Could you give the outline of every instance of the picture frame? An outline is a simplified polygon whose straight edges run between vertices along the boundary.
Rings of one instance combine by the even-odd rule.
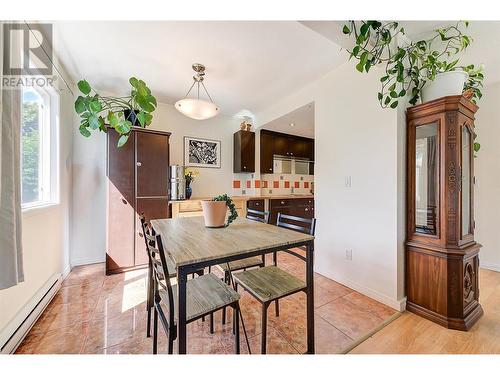
[[[221,141],[217,140],[194,137],[184,136],[184,167],[209,168],[221,168]]]

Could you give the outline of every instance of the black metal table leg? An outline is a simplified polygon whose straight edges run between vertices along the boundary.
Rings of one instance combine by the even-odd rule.
[[[306,273],[307,295],[307,354],[315,354],[314,323],[314,286],[313,288],[314,280],[314,241],[310,241],[307,245],[306,264]]]
[[[186,330],[187,326],[186,319],[186,299],[187,301],[186,290],[187,274],[182,267],[178,267],[178,319],[177,323],[178,329],[178,354],[186,354],[187,347]]]

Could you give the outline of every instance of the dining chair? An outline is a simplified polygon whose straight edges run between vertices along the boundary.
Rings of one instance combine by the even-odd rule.
[[[262,316],[261,324],[262,328],[261,343],[261,353],[266,354],[267,330],[267,311],[270,304],[274,301],[276,304],[276,314],[279,315],[279,308],[278,301],[282,298],[302,291],[307,292],[307,286],[305,282],[277,267],[277,256],[273,256],[273,265],[241,272],[231,275],[237,287],[239,285],[262,304]],[[315,218],[310,219],[278,213],[277,226],[309,234],[314,236],[316,222]],[[305,257],[290,250],[283,250],[288,253],[301,259],[306,262]]]
[[[152,267],[153,279],[153,354],[157,354],[158,342],[158,318],[168,338],[168,353],[173,354],[173,344],[177,336],[177,321],[176,317],[177,301],[177,285],[172,285],[169,277],[165,277],[173,272],[168,268],[172,265],[165,252],[160,235],[153,235],[147,228],[145,234],[147,250]],[[239,317],[240,311],[239,303],[240,295],[214,275],[209,273],[188,280],[186,284],[186,325],[227,307],[233,307],[235,322],[235,349],[236,355],[240,353]]]
[[[223,280],[227,285],[231,285],[231,276],[232,272],[244,270],[255,267],[265,267],[265,255],[260,256],[256,256],[217,265],[216,268],[223,272],[224,276]],[[247,209],[246,218],[251,220],[256,221],[267,224],[270,216],[268,211],[262,211],[251,209]],[[222,324],[226,324],[226,312],[224,308],[222,315]],[[211,272],[211,268],[209,266],[209,272]]]
[[[147,315],[147,319],[146,336],[149,337],[151,336],[151,314],[153,306],[153,273],[152,264],[149,256],[148,247],[148,241],[146,238],[146,232],[149,231],[148,223],[144,214],[141,214],[140,218],[142,230],[142,234],[145,240],[146,248],[147,253],[148,251],[148,260],[147,291],[146,303]],[[168,263],[169,274],[168,277],[173,278],[177,276],[175,266],[169,256],[165,259]],[[214,334],[214,324],[213,313],[210,316],[210,333]],[[194,279],[194,273],[200,276],[204,274],[204,269],[195,272],[191,275]],[[149,235],[155,236],[154,230],[151,227]],[[159,286],[164,287],[164,282]],[[205,320],[205,317],[202,319]]]

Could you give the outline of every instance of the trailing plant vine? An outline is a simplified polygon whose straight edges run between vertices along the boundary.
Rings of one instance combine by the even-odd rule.
[[[378,99],[382,108],[397,108],[400,98],[410,95],[410,104],[415,105],[421,97],[421,90],[428,81],[433,81],[439,73],[456,70],[463,70],[470,74],[463,91],[468,90],[474,102],[482,96],[481,90],[483,78],[482,67],[477,67],[473,65],[459,66],[459,58],[448,62],[448,59],[466,49],[472,41],[471,37],[463,33],[461,29],[468,26],[468,22],[459,22],[454,25],[435,30],[435,35],[429,39],[413,42],[408,40],[403,46],[400,36],[405,35],[405,30],[396,22],[383,23],[379,21],[350,21],[342,27],[343,33],[353,37],[356,45],[349,51],[350,57],[359,60],[355,68],[360,72],[368,72],[373,66],[384,65],[384,75],[380,78],[381,88],[378,94]],[[439,46],[435,46],[439,41]]]
[[[143,81],[134,77],[130,77],[129,82],[132,87],[129,96],[121,97],[109,97],[98,94],[90,85],[86,80],[80,80],[77,85],[80,91],[83,95],[78,96],[74,104],[76,113],[81,117],[79,129],[80,133],[86,137],[91,137],[91,130],[97,130],[107,132],[107,126],[112,128],[120,134],[117,146],[121,148],[127,141],[136,118],[142,128],[150,125],[153,117],[151,113],[156,109],[157,103],[156,99],[151,93],[151,91]],[[125,111],[129,111],[127,116],[125,116]]]
[[[228,207],[230,211],[230,215],[228,217],[227,224],[226,222],[226,227],[230,225],[238,216],[238,214],[234,203],[232,199],[226,194],[222,195],[220,195],[213,198],[213,201],[225,201],[227,206]]]

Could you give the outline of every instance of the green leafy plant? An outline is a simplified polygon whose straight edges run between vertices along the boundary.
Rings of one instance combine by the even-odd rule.
[[[232,199],[226,194],[222,195],[220,195],[213,198],[213,201],[225,201],[227,206],[230,210],[230,214],[227,221],[226,226],[229,226],[238,216],[238,214],[236,208]]]
[[[448,61],[448,59],[466,49],[472,43],[472,38],[461,31],[462,26],[468,27],[468,22],[461,22],[445,28],[435,30],[435,35],[428,40],[409,41],[403,46],[399,45],[399,36],[405,35],[405,30],[396,22],[383,23],[379,21],[349,21],[343,28],[343,33],[353,37],[355,41],[354,47],[349,51],[350,57],[358,60],[356,68],[360,73],[367,72],[374,66],[384,65],[384,75],[380,78],[381,89],[378,93],[378,99],[382,108],[397,108],[400,98],[410,95],[410,104],[415,105],[420,98],[422,89],[428,81],[433,81],[438,74],[449,71],[458,70],[463,70],[469,73],[469,78],[463,89],[472,91],[472,98],[474,102],[482,96],[481,91],[483,77],[482,68],[477,68],[472,65],[458,67],[459,59]],[[434,47],[439,41],[439,46]]]
[[[151,113],[156,109],[157,105],[156,99],[151,93],[151,91],[143,81],[134,77],[130,77],[129,82],[132,87],[129,96],[121,97],[109,97],[100,95],[90,85],[86,80],[79,81],[77,85],[80,91],[83,95],[78,96],[75,102],[75,110],[81,119],[79,129],[80,133],[86,137],[91,137],[91,130],[97,130],[107,132],[108,128],[112,128],[120,134],[117,146],[121,147],[127,142],[135,119],[136,118],[142,128],[151,125],[153,117]],[[125,116],[125,111],[129,111],[127,116]]]

